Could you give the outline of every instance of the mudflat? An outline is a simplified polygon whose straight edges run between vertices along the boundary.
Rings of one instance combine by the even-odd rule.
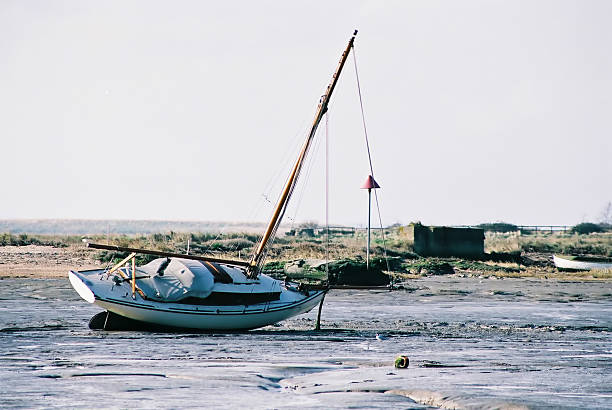
[[[241,408],[270,409],[388,408],[569,409],[611,409],[612,282],[569,281],[526,278],[460,277],[456,275],[434,275],[408,280],[400,291],[332,290],[326,298],[322,312],[321,331],[313,331],[318,309],[271,326],[247,332],[188,332],[99,331],[88,329],[88,320],[102,309],[81,299],[66,278],[32,279],[26,278],[2,279],[0,289],[0,381],[0,408],[90,408],[94,397],[101,408]],[[409,356],[409,368],[394,369],[394,360],[400,355]]]

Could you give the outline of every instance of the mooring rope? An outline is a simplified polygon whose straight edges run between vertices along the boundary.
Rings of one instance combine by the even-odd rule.
[[[369,142],[362,99],[362,96],[356,58],[356,51],[354,46],[353,49],[353,56],[356,79],[358,91],[361,113],[365,139],[369,163],[371,175],[374,179],[374,174],[372,162]],[[383,252],[388,272],[390,269],[387,254],[386,244],[386,240],[383,227],[377,191],[374,188],[375,199],[379,220],[383,243]]]

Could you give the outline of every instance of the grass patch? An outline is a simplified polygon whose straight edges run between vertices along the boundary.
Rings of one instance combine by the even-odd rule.
[[[48,235],[32,235],[23,233],[17,235],[9,233],[0,233],[0,246],[19,246],[38,245],[42,246],[65,247],[80,242],[81,238],[77,236],[63,236],[59,237]]]
[[[403,269],[412,274],[427,275],[446,275],[454,273],[454,269],[447,259],[433,258],[421,258],[402,265]]]
[[[484,273],[496,273],[500,272],[511,273],[518,273],[521,271],[519,267],[507,263],[501,264],[492,264],[479,261],[450,258],[423,258],[403,264],[402,268],[409,273],[415,275],[446,275],[456,273],[456,270]]]
[[[520,268],[506,265],[487,264],[482,262],[465,260],[457,260],[452,262],[452,265],[456,268],[461,270],[470,271],[482,272],[486,273],[491,272],[521,272]]]
[[[557,235],[545,237],[526,238],[521,240],[520,247],[523,252],[556,253],[578,255],[583,255],[585,254],[612,257],[612,235],[603,233],[605,234],[577,235]]]

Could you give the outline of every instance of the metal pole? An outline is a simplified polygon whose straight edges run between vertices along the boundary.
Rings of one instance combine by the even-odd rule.
[[[325,134],[326,151],[325,156],[325,213],[326,235],[326,271],[327,279],[329,282],[329,255],[330,239],[329,216],[329,113],[330,112],[326,113]]]
[[[371,221],[371,189],[368,189],[368,222],[367,243],[367,252],[366,267],[368,271],[369,269],[370,253],[370,247],[371,239],[370,235]]]

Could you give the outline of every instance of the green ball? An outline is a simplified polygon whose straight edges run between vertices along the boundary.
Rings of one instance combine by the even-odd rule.
[[[395,359],[395,367],[398,368],[407,368],[409,364],[409,358],[403,354]]]

